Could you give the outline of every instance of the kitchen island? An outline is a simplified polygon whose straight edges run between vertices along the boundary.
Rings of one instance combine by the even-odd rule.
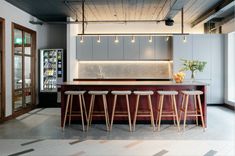
[[[77,90],[83,90],[87,91],[94,90],[105,90],[109,91],[116,90],[128,90],[132,91],[139,90],[150,90],[154,91],[154,95],[152,97],[152,102],[155,120],[157,115],[157,108],[159,100],[159,96],[157,95],[156,91],[161,90],[175,90],[179,92],[179,94],[181,90],[200,90],[204,93],[201,97],[203,113],[205,124],[206,125],[207,108],[206,107],[206,88],[207,84],[200,82],[188,82],[186,81],[182,83],[176,83],[173,81],[139,81],[135,80],[121,81],[116,80],[114,81],[98,80],[100,81],[92,80],[86,81],[82,81],[65,82],[61,84],[61,126],[64,116],[66,101],[67,96],[63,93],[66,91]],[[133,120],[136,97],[135,95],[131,94],[129,98],[130,102],[130,106],[131,116]],[[120,111],[126,110],[125,98],[121,98],[117,100],[117,105],[116,109]],[[110,92],[107,96],[108,111],[111,117],[112,106],[113,104],[113,96]],[[140,108],[147,111],[147,99],[144,97],[140,99]],[[96,102],[96,106],[94,109],[98,110],[102,110],[101,98],[97,97]],[[182,95],[180,94],[176,96],[176,101],[179,112],[179,110],[182,100]],[[78,102],[78,98],[74,97],[73,103],[73,110],[75,111],[79,108]],[[88,110],[90,102],[90,96],[86,92],[85,97],[85,101],[87,109]],[[127,118],[123,117],[115,118],[116,122],[123,123],[127,123]],[[104,117],[94,117],[93,121],[98,122],[104,122]],[[170,122],[174,119],[168,117],[163,118],[166,122]],[[149,118],[143,118],[145,117],[137,119],[144,122],[149,121]],[[72,121],[78,121],[81,119],[78,117],[72,116]],[[165,105],[164,110],[171,110],[171,105]],[[193,109],[193,105],[189,104],[189,109]],[[168,102],[168,99],[166,98],[165,102]],[[190,99],[190,103],[194,100]],[[195,119],[193,118],[187,118],[190,119]]]

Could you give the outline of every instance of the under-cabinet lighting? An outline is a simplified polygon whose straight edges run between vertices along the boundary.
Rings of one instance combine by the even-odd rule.
[[[125,61],[127,60],[123,61],[108,61],[104,60],[106,61],[78,61],[78,63],[87,64],[102,64],[109,63],[113,64],[118,63],[116,64],[124,63],[122,64],[130,63],[137,64],[142,63],[147,64],[152,63],[156,64],[157,63],[172,63],[172,60],[166,60],[150,61],[151,60],[145,61]]]
[[[84,39],[82,35],[80,37],[80,43],[83,43],[84,41]]]
[[[114,41],[115,43],[119,43],[119,41],[118,36],[115,36],[115,40]]]
[[[135,36],[132,36],[131,41],[133,43],[135,43]]]
[[[98,36],[97,43],[100,43],[101,41],[100,36]]]
[[[149,40],[148,38],[149,43],[152,43],[152,36],[149,36]]]

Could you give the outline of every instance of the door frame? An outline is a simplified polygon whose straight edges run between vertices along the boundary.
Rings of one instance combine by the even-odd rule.
[[[1,63],[0,67],[1,65],[1,72],[2,70],[1,77],[1,82],[0,82],[2,87],[1,90],[2,95],[1,96],[1,106],[0,104],[1,110],[0,108],[1,112],[0,121],[3,121],[5,118],[5,92],[6,88],[5,79],[5,19],[0,17],[0,23],[2,26],[2,30],[1,28],[2,34],[0,37],[2,38],[2,49],[0,49],[0,51],[2,51]]]
[[[12,23],[12,116],[15,117],[28,112],[34,108],[36,107],[36,31],[34,31],[30,29],[20,25],[13,22]],[[32,75],[31,79],[32,89],[32,103],[31,105],[16,111],[14,111],[14,100],[13,100],[15,92],[14,85],[14,30],[15,28],[24,31],[22,32],[27,32],[31,34],[32,35],[31,52],[31,67]],[[24,68],[22,68],[22,72],[23,76],[22,79],[24,79]],[[24,89],[22,89],[22,93],[24,96]],[[25,57],[23,53],[21,57]],[[25,84],[22,84],[22,88],[24,85]],[[24,63],[23,61],[22,64]]]

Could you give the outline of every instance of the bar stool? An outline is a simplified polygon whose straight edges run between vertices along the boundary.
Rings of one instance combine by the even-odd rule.
[[[198,116],[202,117],[201,118],[202,125],[203,129],[204,132],[205,130],[205,125],[203,116],[202,107],[200,96],[201,94],[202,96],[203,92],[199,90],[190,91],[184,90],[182,91],[181,91],[183,95],[183,98],[181,107],[180,112],[181,110],[180,115],[180,120],[181,118],[181,114],[184,113],[184,125],[183,129],[185,130],[186,120],[187,116],[194,116],[196,119],[196,125],[198,125]],[[189,97],[189,96],[193,96],[194,106],[195,110],[191,111],[188,111]],[[198,108],[199,105],[199,110]],[[198,103],[198,107],[197,105]]]
[[[161,119],[163,116],[168,117],[173,117],[174,125],[175,123],[175,119],[177,124],[178,130],[179,131],[180,131],[180,127],[179,122],[177,110],[176,101],[175,96],[179,93],[176,91],[158,91],[156,92],[160,95],[158,108],[157,113],[158,111],[157,118],[156,122],[158,122],[158,131],[160,131]],[[171,110],[172,111],[163,111],[164,99],[165,96],[170,96]]]
[[[115,95],[114,96],[113,106],[111,119],[110,130],[111,132],[112,128],[113,122],[115,116],[124,117],[122,116],[126,117],[126,116],[128,117],[129,125],[129,130],[132,131],[131,121],[130,108],[128,95],[132,94],[131,93],[131,91],[111,91],[111,94]],[[127,112],[115,112],[116,108],[117,98],[117,96],[125,96],[126,98]],[[119,114],[114,114],[117,113]],[[126,113],[128,114],[123,114]]]
[[[90,125],[91,125],[92,119],[93,116],[105,116],[106,126],[108,132],[109,130],[109,118],[107,105],[107,101],[106,96],[108,93],[108,91],[90,91],[87,93],[91,95],[90,105],[88,119],[87,130],[87,132]],[[101,112],[96,111],[95,113],[97,113],[93,115],[94,112],[93,110],[94,110],[95,98],[97,96],[102,96],[103,105],[104,109],[104,115],[100,113],[103,113]]]
[[[71,116],[81,116],[82,123],[82,127],[83,131],[85,131],[84,122],[83,111],[83,107],[84,109],[86,120],[87,122],[87,113],[85,104],[84,95],[84,93],[87,91],[66,91],[65,93],[67,96],[67,100],[65,112],[64,117],[63,127],[62,127],[64,131],[64,129],[65,125],[68,114],[68,108],[69,110],[69,126],[71,122]],[[80,115],[78,115],[72,114],[73,100],[73,96],[78,96],[79,98],[80,111]]]
[[[151,121],[151,124],[153,127],[154,132],[155,130],[154,118],[152,106],[151,95],[155,94],[154,93],[153,91],[134,91],[133,93],[137,96],[136,101],[136,105],[134,117],[133,126],[133,131],[135,131],[136,120],[138,116],[145,117],[150,117]],[[148,100],[149,112],[141,112],[144,114],[138,114],[139,102],[140,96],[147,96]]]

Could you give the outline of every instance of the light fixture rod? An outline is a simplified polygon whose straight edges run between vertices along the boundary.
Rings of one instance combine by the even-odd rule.
[[[181,33],[184,34],[184,8],[182,8],[181,11]]]
[[[84,30],[85,18],[85,11],[84,7],[85,3],[84,5],[85,1],[86,0],[82,0],[82,34],[84,34]]]

